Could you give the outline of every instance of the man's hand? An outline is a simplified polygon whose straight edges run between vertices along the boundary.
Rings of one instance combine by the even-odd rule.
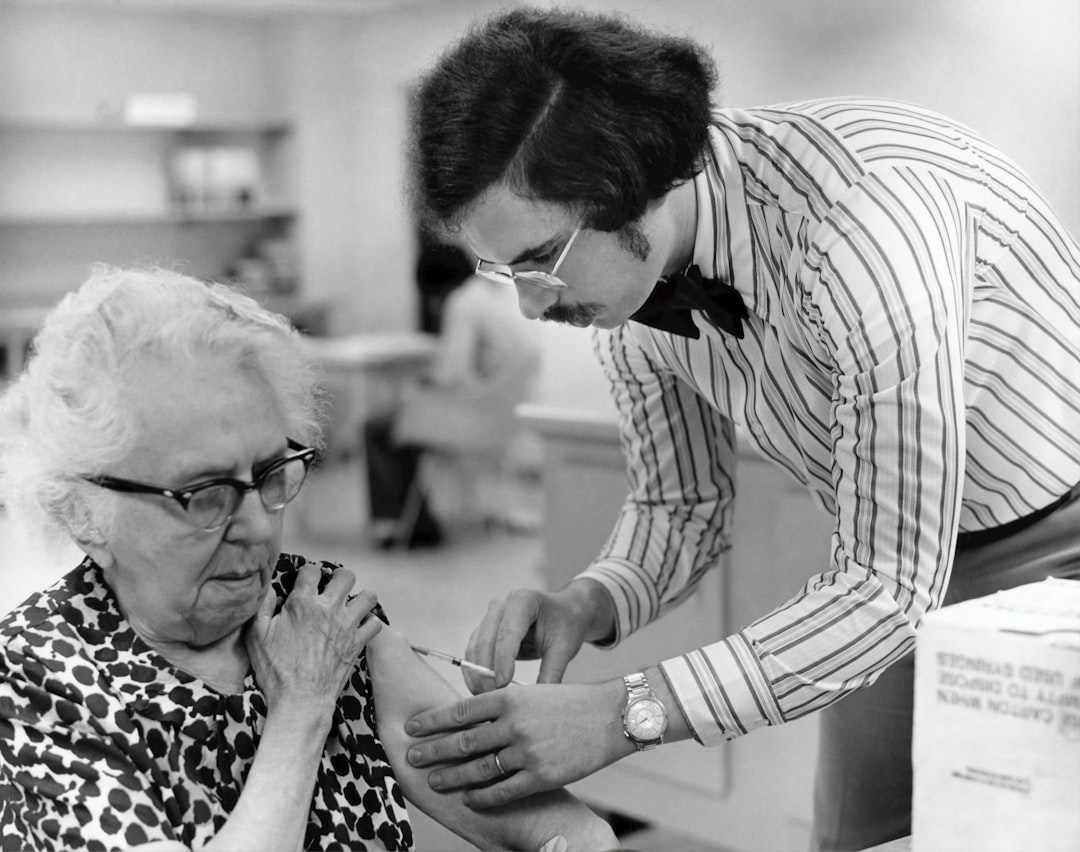
[[[614,632],[614,608],[606,591],[596,582],[574,581],[559,592],[549,593],[526,589],[513,590],[504,599],[493,601],[479,626],[471,634],[465,658],[496,671],[495,681],[465,674],[470,691],[478,693],[507,685],[513,677],[516,659],[541,659],[538,683],[560,683],[569,663],[580,650],[584,642],[603,639]]]
[[[439,765],[427,778],[435,791],[467,788],[466,803],[473,808],[488,808],[544,791],[553,790],[591,774],[636,750],[624,735],[621,715],[627,696],[621,679],[598,684],[512,686],[465,699],[413,715],[405,726],[412,737],[433,737],[410,748],[406,759],[415,767]]]

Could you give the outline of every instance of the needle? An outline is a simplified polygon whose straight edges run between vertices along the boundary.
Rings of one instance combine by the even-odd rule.
[[[417,645],[411,645],[413,651],[419,654],[436,658],[441,659],[459,667],[494,679],[496,676],[495,672],[491,669],[450,654],[425,647]],[[515,679],[509,682],[519,685],[527,685],[523,682]]]

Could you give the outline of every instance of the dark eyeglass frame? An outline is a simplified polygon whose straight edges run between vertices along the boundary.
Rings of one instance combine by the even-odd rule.
[[[554,264],[550,272],[535,270],[514,271],[509,265],[478,259],[475,269],[476,274],[499,283],[515,284],[517,280],[527,281],[544,289],[559,291],[566,289],[568,285],[558,278],[558,272],[583,227],[579,226],[571,234]]]
[[[214,487],[225,485],[232,487],[238,496],[236,507],[218,523],[209,527],[197,527],[209,533],[222,528],[230,522],[236,509],[249,491],[257,491],[267,511],[277,511],[283,508],[295,495],[279,505],[267,504],[260,489],[267,477],[288,463],[298,460],[304,462],[305,478],[319,451],[303,445],[290,438],[286,442],[293,453],[271,461],[250,482],[228,477],[221,477],[203,481],[181,489],[173,489],[108,475],[82,476],[83,480],[106,489],[124,493],[143,493],[166,497],[175,500],[186,514],[191,501],[198,492]]]

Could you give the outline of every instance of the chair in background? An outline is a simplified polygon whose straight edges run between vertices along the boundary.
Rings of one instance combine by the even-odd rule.
[[[523,350],[483,385],[450,389],[419,385],[404,392],[394,426],[394,436],[396,444],[415,446],[421,450],[419,469],[410,486],[394,537],[399,544],[409,541],[425,498],[438,505],[431,492],[437,480],[445,485],[448,477],[452,479],[454,503],[451,522],[481,521],[484,525],[509,521],[507,512],[512,502],[506,499],[511,472],[507,466],[516,441],[527,440],[515,415],[516,405],[529,399],[533,391],[539,369],[539,352]]]

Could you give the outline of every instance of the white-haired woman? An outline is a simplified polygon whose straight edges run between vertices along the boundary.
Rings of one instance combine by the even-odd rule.
[[[86,555],[81,565],[0,620],[0,839],[4,848],[121,848],[145,845],[193,849],[412,848],[413,839],[403,796],[482,848],[534,849],[561,835],[579,849],[616,845],[609,827],[564,791],[491,813],[471,811],[458,795],[436,795],[406,759],[405,717],[453,697],[454,691],[411,652],[405,639],[385,626],[373,591],[352,591],[356,576],[347,569],[281,553],[283,509],[299,490],[320,444],[323,405],[311,363],[289,323],[231,289],[161,270],[100,270],[49,313],[26,369],[0,402],[0,501],[22,516],[63,531]]]

